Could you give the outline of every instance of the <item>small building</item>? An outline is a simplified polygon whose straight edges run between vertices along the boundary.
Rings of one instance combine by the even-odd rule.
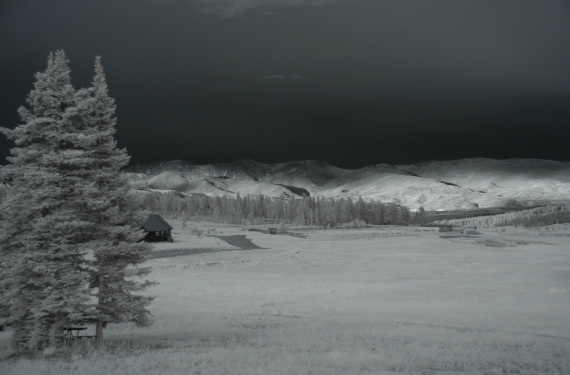
[[[450,225],[439,225],[439,232],[452,232],[453,230],[452,231],[452,226]]]
[[[160,215],[156,214],[150,214],[142,226],[142,229],[147,233],[143,241],[150,242],[173,242],[171,231],[173,229]]]
[[[464,233],[467,235],[479,235],[482,234],[476,231],[477,227],[475,226],[466,226],[462,229],[464,229]]]
[[[481,234],[476,231],[476,226],[460,226],[456,227],[449,225],[439,225],[439,232],[446,232],[455,234],[468,235],[477,235]]]
[[[269,233],[275,235],[277,234],[277,228],[269,228]]]

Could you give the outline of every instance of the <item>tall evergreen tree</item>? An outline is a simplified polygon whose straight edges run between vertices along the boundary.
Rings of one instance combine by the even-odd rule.
[[[11,190],[0,206],[0,325],[11,324],[14,330],[13,341],[18,351],[32,350],[55,345],[63,339],[63,327],[91,318],[97,320],[97,335],[101,339],[103,322],[132,321],[140,325],[148,324],[150,313],[145,309],[152,299],[136,293],[151,283],[139,280],[149,269],[136,267],[146,259],[150,246],[138,242],[142,236],[140,228],[143,212],[135,210],[136,202],[120,169],[130,160],[125,150],[117,148],[114,138],[116,121],[114,100],[109,97],[103,68],[98,57],[95,64],[95,75],[92,88],[75,91],[71,83],[68,61],[63,50],[49,55],[47,71],[36,74],[36,80],[27,100],[29,107],[18,109],[23,122],[14,129],[0,128],[1,132],[16,143],[8,159],[10,163],[0,169],[0,179],[10,182]]]
[[[0,291],[3,303],[7,307],[1,324],[10,322],[14,327],[13,342],[18,351],[33,350],[51,345],[62,339],[64,326],[80,320],[89,311],[86,303],[90,297],[86,281],[84,250],[80,245],[84,234],[94,229],[91,224],[84,220],[80,212],[84,191],[90,187],[84,184],[80,175],[87,158],[83,145],[83,138],[79,129],[75,93],[71,81],[67,57],[62,50],[49,55],[47,69],[42,73],[37,73],[34,88],[27,97],[28,108],[20,107],[19,112],[23,122],[14,129],[0,128],[1,132],[16,143],[8,159],[9,165],[2,167],[2,175],[13,187],[1,206],[0,235]]]
[[[148,281],[143,281],[139,279],[149,273],[149,269],[136,266],[145,261],[152,248],[147,244],[139,242],[144,233],[140,230],[144,212],[136,209],[137,202],[121,169],[127,165],[129,157],[125,149],[119,149],[114,138],[116,130],[115,101],[109,95],[105,74],[99,56],[95,63],[95,73],[91,88],[77,94],[90,99],[81,101],[88,104],[83,108],[84,121],[87,125],[87,131],[96,135],[95,144],[91,152],[90,180],[95,186],[90,195],[87,211],[97,229],[88,245],[93,252],[93,260],[91,270],[91,286],[97,288],[97,300],[95,317],[97,322],[97,338],[102,340],[103,334],[102,328],[106,322],[134,322],[139,325],[151,324],[150,315],[146,307],[153,299],[136,293],[152,284]]]

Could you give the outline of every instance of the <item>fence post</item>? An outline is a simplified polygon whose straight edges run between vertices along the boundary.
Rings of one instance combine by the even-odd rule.
[[[96,341],[100,343],[103,339],[103,322],[101,316],[101,312],[99,312],[99,316],[97,317],[96,328]],[[103,296],[104,283],[103,279],[103,275],[101,272],[99,275],[99,290],[98,303],[100,307],[103,306],[104,301]]]

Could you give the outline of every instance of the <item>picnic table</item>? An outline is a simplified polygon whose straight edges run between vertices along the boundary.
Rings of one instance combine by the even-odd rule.
[[[80,335],[80,331],[85,330],[87,330],[87,327],[83,326],[73,326],[69,327],[66,327],[63,329],[65,333],[65,339],[68,341],[72,341],[77,339],[88,338],[92,338],[96,336],[86,335],[82,336]],[[75,330],[75,334],[74,336],[74,332]]]

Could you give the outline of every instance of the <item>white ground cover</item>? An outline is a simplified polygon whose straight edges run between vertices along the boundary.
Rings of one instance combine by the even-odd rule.
[[[183,228],[182,220],[172,219],[167,219],[167,222],[174,227],[172,231],[173,242],[158,243],[154,245],[156,251],[180,249],[220,249],[228,250],[237,248],[211,235],[223,235],[227,234],[222,225],[214,223],[186,221],[186,228]],[[228,226],[230,233],[234,233],[237,229]],[[240,230],[239,234],[243,234]]]
[[[106,330],[105,348],[91,351],[76,346],[68,358],[26,359],[9,359],[9,332],[0,332],[0,374],[361,374],[570,374],[570,226],[553,226],[546,230],[507,228],[505,232],[500,229],[482,230],[480,236],[442,238],[436,231],[417,228],[382,227],[362,230],[306,231],[308,239],[244,231],[240,228],[216,225],[225,235],[244,234],[264,250],[221,251],[150,260],[151,277],[161,283],[147,292],[157,297],[150,307],[156,322],[151,328],[137,328],[126,324],[110,325]],[[191,246],[190,228],[204,224],[189,222],[186,230],[175,220],[174,225],[183,247]],[[172,248],[173,244],[158,244],[156,250]]]

